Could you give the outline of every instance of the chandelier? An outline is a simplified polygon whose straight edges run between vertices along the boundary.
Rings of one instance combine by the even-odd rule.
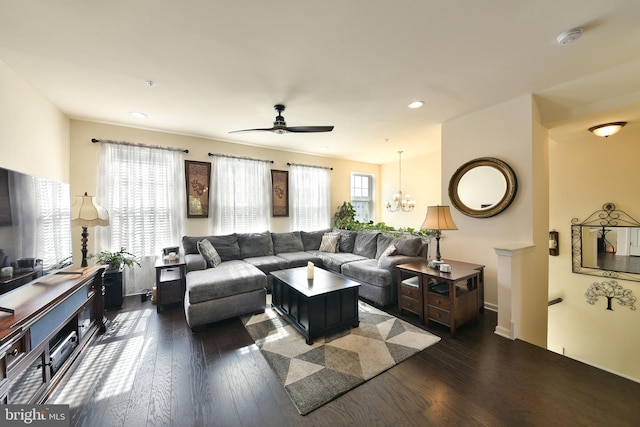
[[[412,200],[410,194],[403,195],[401,188],[401,179],[402,175],[401,170],[401,156],[404,151],[398,151],[399,157],[399,191],[393,195],[393,200],[386,202],[386,209],[390,212],[396,212],[400,211],[409,212],[415,208],[416,202]]]

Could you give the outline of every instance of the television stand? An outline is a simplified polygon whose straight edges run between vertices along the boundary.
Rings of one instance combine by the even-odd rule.
[[[49,275],[0,296],[0,306],[11,311],[0,310],[0,404],[42,404],[69,370],[95,334],[105,330],[104,315],[104,292],[103,279],[104,265],[78,269],[75,274]]]

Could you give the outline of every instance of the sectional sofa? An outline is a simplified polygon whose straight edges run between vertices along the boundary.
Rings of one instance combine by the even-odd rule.
[[[418,237],[395,237],[372,231],[354,231],[327,229],[312,232],[298,231],[283,233],[274,233],[267,231],[260,233],[242,233],[214,236],[184,236],[182,240],[187,272],[184,305],[187,322],[192,329],[205,324],[236,316],[263,311],[266,303],[266,294],[271,288],[272,278],[269,273],[277,270],[305,266],[311,261],[317,266],[343,275],[361,283],[360,297],[382,307],[397,301],[396,265],[426,259],[429,251],[429,244]],[[208,249],[207,239],[214,250],[212,255]]]

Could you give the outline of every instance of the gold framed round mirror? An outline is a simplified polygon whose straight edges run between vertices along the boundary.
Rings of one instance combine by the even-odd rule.
[[[450,179],[449,186],[449,195],[451,202],[455,208],[465,215],[476,218],[486,218],[494,216],[505,210],[514,200],[517,190],[517,181],[515,173],[508,164],[496,158],[485,157],[472,160],[459,167]]]

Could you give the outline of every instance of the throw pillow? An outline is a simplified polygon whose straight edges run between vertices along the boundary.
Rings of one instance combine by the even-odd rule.
[[[323,235],[319,250],[319,251],[323,252],[327,252],[336,253],[338,244],[340,237],[339,233],[336,234],[332,233],[327,233]]]
[[[396,246],[394,245],[390,245],[381,255],[378,261],[378,268],[382,267],[383,260],[388,257],[396,254],[397,250]]]
[[[222,262],[220,257],[218,253],[209,240],[205,239],[197,242],[197,247],[200,254],[204,257],[207,262],[208,266],[215,268]]]

